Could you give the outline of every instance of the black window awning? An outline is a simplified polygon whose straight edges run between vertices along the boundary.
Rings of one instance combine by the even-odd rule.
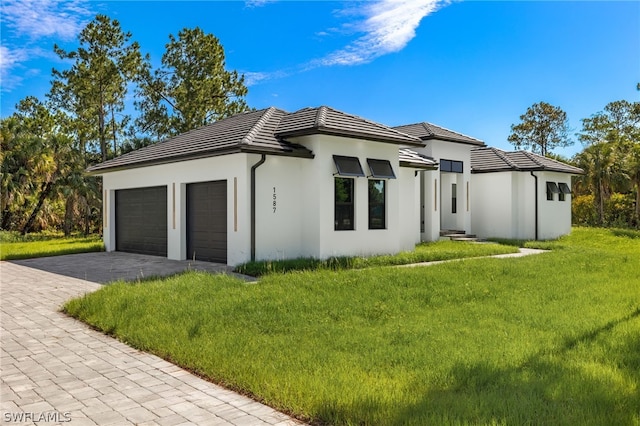
[[[337,174],[341,176],[356,177],[364,177],[365,175],[361,166],[359,159],[356,157],[341,156],[335,155],[333,157],[335,165],[337,170]]]
[[[546,182],[547,191],[553,193],[560,193],[560,190],[555,182],[548,182],[550,181]]]
[[[368,164],[371,172],[371,177],[382,179],[395,179],[396,177],[392,167],[389,160],[367,159]]]
[[[559,183],[559,189],[561,193],[566,194],[570,194],[572,193],[570,187],[565,183]]]

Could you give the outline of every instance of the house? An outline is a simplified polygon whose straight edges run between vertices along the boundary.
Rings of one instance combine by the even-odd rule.
[[[274,108],[243,113],[188,132],[91,167],[88,171],[103,178],[103,232],[106,249],[166,256],[172,259],[199,259],[236,265],[254,259],[277,259],[303,257],[326,258],[333,256],[393,253],[412,249],[420,239],[419,206],[419,171],[436,169],[436,162],[409,149],[424,145],[418,138],[370,121],[323,106],[290,113]]]
[[[441,230],[450,230],[463,231],[467,234],[471,234],[470,184],[471,180],[471,152],[474,147],[481,147],[485,146],[484,142],[466,135],[429,123],[425,122],[395,127],[397,130],[419,138],[423,142],[423,146],[414,148],[416,152],[434,159],[439,164],[439,168],[422,174],[420,184],[421,240],[426,241],[433,241],[439,239]]]
[[[584,173],[581,169],[549,158],[525,151],[507,152],[491,147],[484,147],[471,150],[472,179],[474,191],[471,196],[472,226],[475,234],[488,237],[515,239],[553,239],[571,232],[571,176]]]
[[[579,171],[535,160],[536,168],[518,159],[498,166],[488,160],[499,153],[476,139],[426,122],[393,128],[325,106],[290,113],[273,107],[239,114],[90,167],[87,172],[103,177],[103,237],[107,251],[122,251],[156,255],[178,260],[195,259],[236,265],[252,260],[390,254],[413,249],[417,242],[439,240],[442,228],[519,239],[532,229],[530,205],[535,197],[524,193],[524,172],[533,171],[549,188],[555,198],[565,197],[565,202],[538,208],[537,236],[544,239],[568,230],[565,222],[571,220],[566,208],[571,174]],[[506,191],[512,194],[505,203],[518,206],[499,214],[510,215],[502,229],[488,199]],[[546,226],[563,214],[562,225]],[[518,158],[525,154],[512,153]]]

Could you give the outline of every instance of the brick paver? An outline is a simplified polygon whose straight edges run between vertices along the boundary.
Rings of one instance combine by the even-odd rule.
[[[2,424],[17,424],[123,425],[128,424],[153,425],[296,425],[301,423],[264,405],[203,380],[157,357],[134,349],[58,312],[63,301],[100,288],[98,284],[8,262],[0,262],[1,354],[0,367]]]

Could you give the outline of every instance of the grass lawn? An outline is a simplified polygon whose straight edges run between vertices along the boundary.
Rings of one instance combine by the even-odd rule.
[[[276,261],[259,261],[246,263],[237,267],[235,272],[253,276],[262,276],[269,273],[279,273],[292,271],[315,270],[329,270],[360,269],[381,266],[387,266],[447,260],[495,255],[499,254],[516,253],[518,249],[516,244],[460,242],[445,240],[418,244],[413,251],[400,253],[395,255],[384,255],[369,257],[335,257],[325,260],[306,258]]]
[[[555,251],[517,259],[473,259],[421,268],[382,267],[358,270],[292,272],[266,275],[256,284],[246,284],[229,277],[194,273],[140,284],[116,283],[65,304],[64,311],[142,350],[150,351],[226,386],[252,396],[276,408],[317,424],[416,424],[492,424],[640,425],[640,233],[617,233],[611,230],[576,228],[571,235],[547,246]]]
[[[17,233],[4,232],[0,232],[0,260],[10,260],[52,256],[78,253],[104,251],[104,246],[100,236],[80,237],[72,237],[66,238],[61,234],[30,234],[26,236],[21,236]]]

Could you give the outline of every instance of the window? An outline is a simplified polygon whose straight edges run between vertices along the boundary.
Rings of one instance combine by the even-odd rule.
[[[396,179],[393,169],[389,161],[385,160],[367,159],[368,164],[371,172],[371,177],[379,179]]]
[[[452,214],[456,214],[457,212],[457,184],[453,183],[452,185],[451,183],[451,190],[452,208]]]
[[[337,177],[334,179],[335,183],[335,217],[334,230],[354,230],[354,179]]]
[[[558,183],[559,189],[559,201],[565,201],[566,194],[571,194],[571,190],[567,183],[560,182],[562,183]]]
[[[560,193],[558,186],[555,182],[551,182],[547,181],[546,184],[546,188],[547,200],[552,201],[554,200],[554,194],[556,193]]]
[[[336,168],[338,172],[337,174],[341,176],[364,177],[365,175],[361,166],[359,159],[356,157],[339,156],[335,155],[333,157]]]
[[[458,161],[442,159],[440,161],[440,171],[447,172],[459,173],[463,173],[463,163],[462,161]]]
[[[369,229],[386,229],[386,222],[385,218],[386,214],[386,180],[368,180],[369,206]]]

